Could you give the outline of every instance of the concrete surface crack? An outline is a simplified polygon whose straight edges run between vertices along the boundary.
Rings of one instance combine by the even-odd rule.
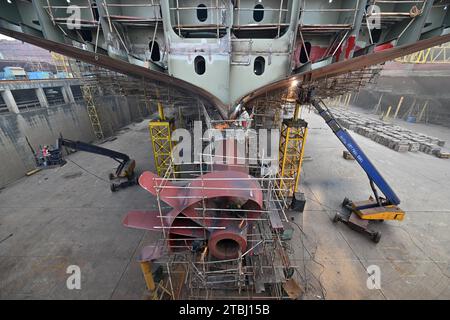
[[[0,239],[0,243],[2,243],[8,239],[13,236],[13,233],[10,234],[6,237],[1,240]]]
[[[137,245],[130,256],[130,257],[117,282],[109,298],[111,300],[113,297],[124,275],[135,255],[145,236],[146,232],[143,232],[143,233]]]

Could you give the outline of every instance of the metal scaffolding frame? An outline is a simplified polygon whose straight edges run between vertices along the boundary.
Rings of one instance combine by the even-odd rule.
[[[95,102],[95,96],[97,96],[103,92],[101,87],[98,82],[98,75],[103,72],[107,72],[107,71],[96,66],[91,65],[60,55],[51,55],[63,65],[58,67],[61,68],[66,72],[76,78],[82,79],[82,83],[80,86],[82,96],[86,104],[87,111],[95,137],[99,140],[101,140],[105,138],[102,126]]]
[[[90,84],[86,83],[81,86],[82,94],[83,92],[83,97],[86,103],[88,115],[95,135],[98,140],[104,139],[104,135],[101,123],[98,115],[96,106],[94,101],[95,89],[95,84],[94,86]]]
[[[162,176],[168,169],[171,166],[172,146],[171,134],[174,129],[173,122],[161,120],[149,121],[149,127],[150,135],[152,143],[152,147],[155,167],[158,175]]]
[[[53,61],[54,61],[54,65],[56,69],[57,74],[61,73],[65,73],[66,78],[67,77],[73,77],[73,75],[71,67],[71,62],[69,58],[63,55],[58,54],[54,52],[51,52],[51,56]]]
[[[219,22],[222,17],[221,10],[225,10],[227,9],[225,0],[211,0],[212,5],[202,7],[202,10],[212,10],[216,20],[216,24],[208,24],[201,22],[194,24],[182,24],[180,17],[180,12],[185,11],[197,11],[199,7],[195,6],[184,6],[180,5],[180,0],[175,0],[175,7],[172,6],[168,9],[172,12],[175,12],[175,20],[172,26],[181,38],[183,36],[182,31],[216,30],[216,36],[218,39],[221,35],[221,31],[226,31],[227,25]]]
[[[322,98],[326,98],[346,95],[348,92],[356,92],[367,85],[376,83],[380,75],[383,65],[374,65],[376,66],[367,67],[357,70],[349,72],[343,75],[329,77],[319,81],[314,81],[307,86],[315,89],[316,95]]]
[[[447,43],[440,46],[430,48],[408,55],[398,58],[394,61],[401,63],[422,64],[450,64],[450,43]]]
[[[156,107],[159,102],[164,107],[175,106],[180,104],[193,105],[197,103],[198,98],[191,93],[170,87],[158,82],[147,82],[142,79],[126,76],[112,71],[97,67],[90,66],[88,67],[83,67],[82,71],[78,71],[79,77],[83,77],[85,81],[88,81],[96,85],[103,94],[130,96],[137,96],[139,104],[138,107],[142,116],[146,115],[150,116],[153,112],[157,111]]]
[[[307,124],[303,119],[283,119],[280,135],[279,156],[279,174],[282,179],[280,189],[287,189],[290,197],[291,196],[298,191],[298,186],[300,177],[306,139],[308,131]]]
[[[281,129],[281,123],[285,109],[294,103],[296,99],[294,87],[290,88],[271,92],[266,92],[265,95],[254,100],[251,104],[253,107],[253,129],[264,128],[274,128]]]
[[[293,266],[287,243],[281,229],[273,228],[272,221],[276,216],[279,222],[289,223],[285,211],[288,206],[284,194],[279,188],[281,180],[288,180],[293,178],[284,179],[270,172],[258,177],[250,177],[245,179],[259,181],[264,197],[263,201],[264,205],[258,218],[241,217],[235,218],[213,217],[204,215],[207,211],[218,210],[224,213],[244,210],[225,207],[210,208],[204,199],[209,189],[206,182],[222,178],[205,178],[203,174],[214,172],[214,166],[210,166],[206,171],[205,163],[201,161],[189,170],[177,171],[172,163],[155,183],[157,205],[162,226],[163,226],[164,209],[168,206],[163,203],[159,195],[163,190],[173,188],[170,182],[190,188],[195,188],[189,185],[193,178],[201,180],[201,193],[199,197],[198,207],[193,208],[202,214],[197,219],[205,221],[212,219],[219,221],[229,219],[242,221],[241,223],[253,223],[254,227],[247,236],[248,246],[245,252],[241,252],[237,258],[222,260],[211,257],[207,247],[199,251],[195,251],[189,246],[184,238],[169,238],[167,227],[160,227],[160,237],[152,247],[159,252],[159,258],[150,262],[153,266],[158,265],[163,269],[164,277],[157,286],[153,280],[147,282],[146,273],[143,268],[143,273],[152,298],[157,299],[231,299],[235,298],[246,299],[258,298],[265,299],[292,299],[297,297],[286,288],[286,280],[297,284],[302,281],[294,271],[297,266]],[[207,231],[211,226],[200,225],[196,227],[189,227],[203,230],[204,236],[193,240],[205,240]],[[231,156],[235,161],[240,159],[249,164],[251,157],[239,158],[235,156]],[[208,159],[212,154],[200,153],[200,159]],[[173,242],[169,250],[169,241]],[[260,165],[253,165],[261,169]],[[230,180],[238,178],[224,178]]]

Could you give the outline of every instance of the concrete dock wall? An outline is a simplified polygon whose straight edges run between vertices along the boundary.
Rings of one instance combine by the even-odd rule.
[[[0,188],[11,182],[12,182],[25,175],[25,173],[35,168],[34,158],[31,150],[26,141],[26,136],[34,149],[38,151],[39,145],[54,145],[61,132],[64,137],[86,141],[92,141],[94,137],[86,110],[84,105],[76,103],[71,103],[49,108],[39,108],[25,112],[4,114],[0,116],[0,164]]]
[[[95,101],[97,109],[102,126],[103,132],[106,137],[113,135],[117,130],[131,123],[131,122],[140,120],[146,117],[150,116],[151,112],[140,103],[138,97],[134,96],[102,96]],[[156,110],[156,105],[152,109],[154,113]]]
[[[45,108],[40,108],[18,113],[9,112],[0,115],[0,188],[24,176],[26,172],[35,168],[34,157],[26,141],[26,136],[34,149],[38,151],[39,145],[53,145],[60,134],[69,139],[92,142],[95,138],[84,101]],[[111,136],[120,128],[149,115],[150,111],[140,106],[137,96],[100,96],[95,98],[97,109],[105,137]]]
[[[415,116],[417,119],[426,103],[427,106],[422,114],[422,122],[437,124],[450,127],[450,92],[449,88],[450,78],[450,66],[446,65],[414,65],[390,63],[386,66],[376,84],[361,90],[353,104],[357,106],[374,111],[382,94],[381,104],[378,110],[378,114],[385,113],[389,106],[392,106],[391,116],[393,115],[402,96],[404,99],[398,114],[398,118],[406,119],[408,115]]]
[[[383,96],[377,114],[387,113],[386,112],[390,105],[392,108],[390,115],[393,115],[402,96],[404,98],[397,117],[405,120],[408,115],[414,116],[418,119],[425,104],[427,104],[424,113],[423,111],[421,122],[443,125],[444,126],[450,127],[450,97],[446,97],[438,94],[432,97],[423,95],[419,93],[404,92],[397,90],[387,91],[376,89],[364,89],[360,91],[356,100],[353,104],[359,107],[374,111],[375,110],[381,95]]]

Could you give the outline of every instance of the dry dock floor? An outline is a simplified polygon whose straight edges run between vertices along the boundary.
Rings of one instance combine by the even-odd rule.
[[[310,124],[300,188],[308,197],[304,214],[295,216],[307,236],[302,239],[310,254],[304,253],[297,228],[291,244],[299,260],[295,264],[304,266],[305,276],[311,287],[304,298],[311,299],[394,299],[450,299],[449,275],[450,239],[450,161],[421,153],[398,153],[357,134],[352,135],[389,182],[402,201],[401,206],[408,214],[403,222],[390,221],[373,226],[383,234],[380,243],[376,244],[342,224],[333,224],[331,220],[336,211],[342,210],[340,204],[345,196],[355,200],[364,200],[371,194],[366,174],[355,162],[342,159],[343,147],[318,115],[303,110],[304,117]],[[154,198],[140,187],[133,187],[111,194],[108,183],[82,170],[80,166],[106,180],[109,172],[115,168],[115,162],[107,158],[86,153],[78,152],[69,156],[70,161],[63,167],[45,170],[20,180],[0,191],[0,299],[143,299],[145,285],[136,259],[141,247],[151,242],[154,234],[123,227],[121,223],[127,211],[135,209],[152,209],[157,207]],[[136,159],[140,170],[154,170],[153,159],[146,121],[128,126],[117,134],[117,139],[102,145],[128,154]],[[399,121],[401,125],[445,139],[450,145],[450,128],[420,124],[414,125]],[[68,290],[66,286],[67,275],[66,270],[69,265],[78,265],[81,270],[81,290]],[[379,266],[381,273],[381,289],[369,290],[366,284],[368,276],[366,268],[371,265]],[[321,288],[317,285],[320,278]]]

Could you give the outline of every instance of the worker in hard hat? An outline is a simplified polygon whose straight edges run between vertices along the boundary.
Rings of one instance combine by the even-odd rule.
[[[248,129],[250,127],[253,116],[253,111],[251,115],[248,112],[245,107],[242,107],[241,112],[241,113],[238,120],[239,120],[240,126],[244,128],[244,129]]]
[[[49,147],[47,145],[43,145],[45,146],[42,149],[42,156],[44,161],[44,165],[47,166],[49,159],[50,154],[49,151]]]

